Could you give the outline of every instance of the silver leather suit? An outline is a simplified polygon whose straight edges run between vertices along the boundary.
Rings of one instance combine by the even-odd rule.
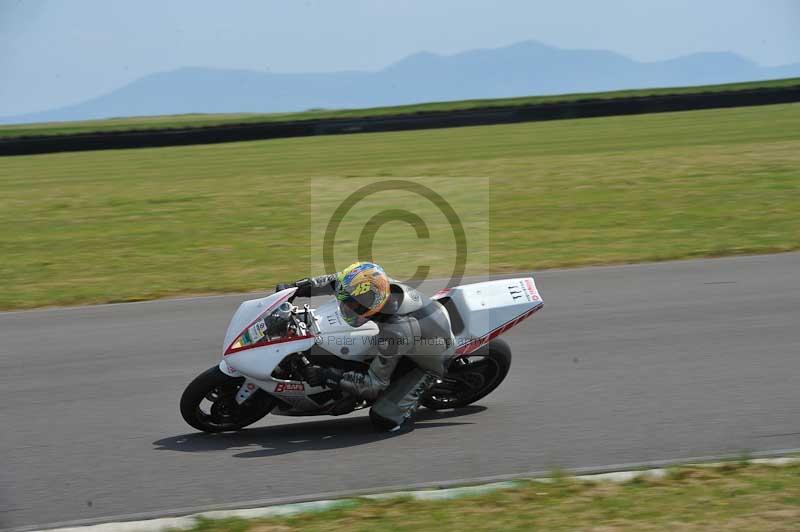
[[[375,400],[372,409],[376,414],[399,425],[416,411],[422,396],[443,374],[448,363],[455,352],[455,342],[448,314],[443,306],[409,286],[392,280],[390,285],[391,295],[380,313],[370,318],[379,326],[378,351],[366,372],[351,371],[343,374],[339,385],[343,392],[370,401]],[[309,279],[311,286],[310,295],[333,293],[336,273]],[[412,360],[417,367],[392,381],[392,377],[400,359],[405,356]]]

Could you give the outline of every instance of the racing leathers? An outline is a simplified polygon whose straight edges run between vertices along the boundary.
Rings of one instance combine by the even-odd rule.
[[[443,374],[455,350],[455,341],[447,311],[440,303],[425,296],[410,286],[391,280],[389,299],[378,313],[368,318],[379,326],[379,332],[376,339],[378,351],[366,371],[351,371],[343,372],[328,368],[316,368],[320,375],[320,380],[328,387],[340,389],[344,394],[373,402],[372,417],[388,428],[397,428],[415,412],[423,395]],[[334,293],[337,273],[298,281],[296,296],[303,297]],[[400,359],[405,356],[412,360],[416,367],[392,380],[393,375]]]

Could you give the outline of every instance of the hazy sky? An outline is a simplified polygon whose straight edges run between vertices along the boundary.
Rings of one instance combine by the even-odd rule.
[[[0,115],[18,114],[62,106],[97,96],[152,72],[187,66],[241,68],[282,72],[307,72],[381,68],[409,54],[423,50],[445,54],[478,48],[491,48],[531,39],[564,48],[608,49],[645,62],[701,51],[733,51],[766,66],[800,62],[800,0],[371,0],[217,0],[0,0]]]

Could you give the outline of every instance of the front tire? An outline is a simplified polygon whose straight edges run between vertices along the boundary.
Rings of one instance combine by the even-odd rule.
[[[231,377],[222,372],[217,365],[197,376],[187,387],[183,393],[180,402],[180,410],[183,418],[190,426],[203,432],[214,433],[239,430],[259,420],[269,413],[275,405],[275,401],[265,392],[259,389],[240,405],[235,401],[235,395],[244,381],[244,377]]]
[[[512,358],[511,350],[507,343],[500,339],[493,339],[485,346],[466,356],[459,357],[452,361],[443,378],[433,386],[421,403],[426,407],[433,410],[439,410],[465,407],[483,398],[495,390],[502,382],[509,372]]]

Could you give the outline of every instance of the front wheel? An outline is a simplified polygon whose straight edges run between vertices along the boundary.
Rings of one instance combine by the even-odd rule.
[[[486,396],[497,388],[508,374],[512,357],[510,348],[504,340],[494,339],[480,349],[469,355],[456,358],[450,365],[444,377],[434,385],[422,401],[422,405],[433,410],[460,408],[476,402]]]
[[[231,377],[222,372],[217,365],[196,377],[187,387],[183,393],[180,402],[180,409],[182,416],[187,423],[198,430],[211,433],[239,430],[257,421],[270,412],[275,405],[274,401],[264,390],[257,390],[241,405],[236,402],[235,396],[244,381],[244,377]]]

